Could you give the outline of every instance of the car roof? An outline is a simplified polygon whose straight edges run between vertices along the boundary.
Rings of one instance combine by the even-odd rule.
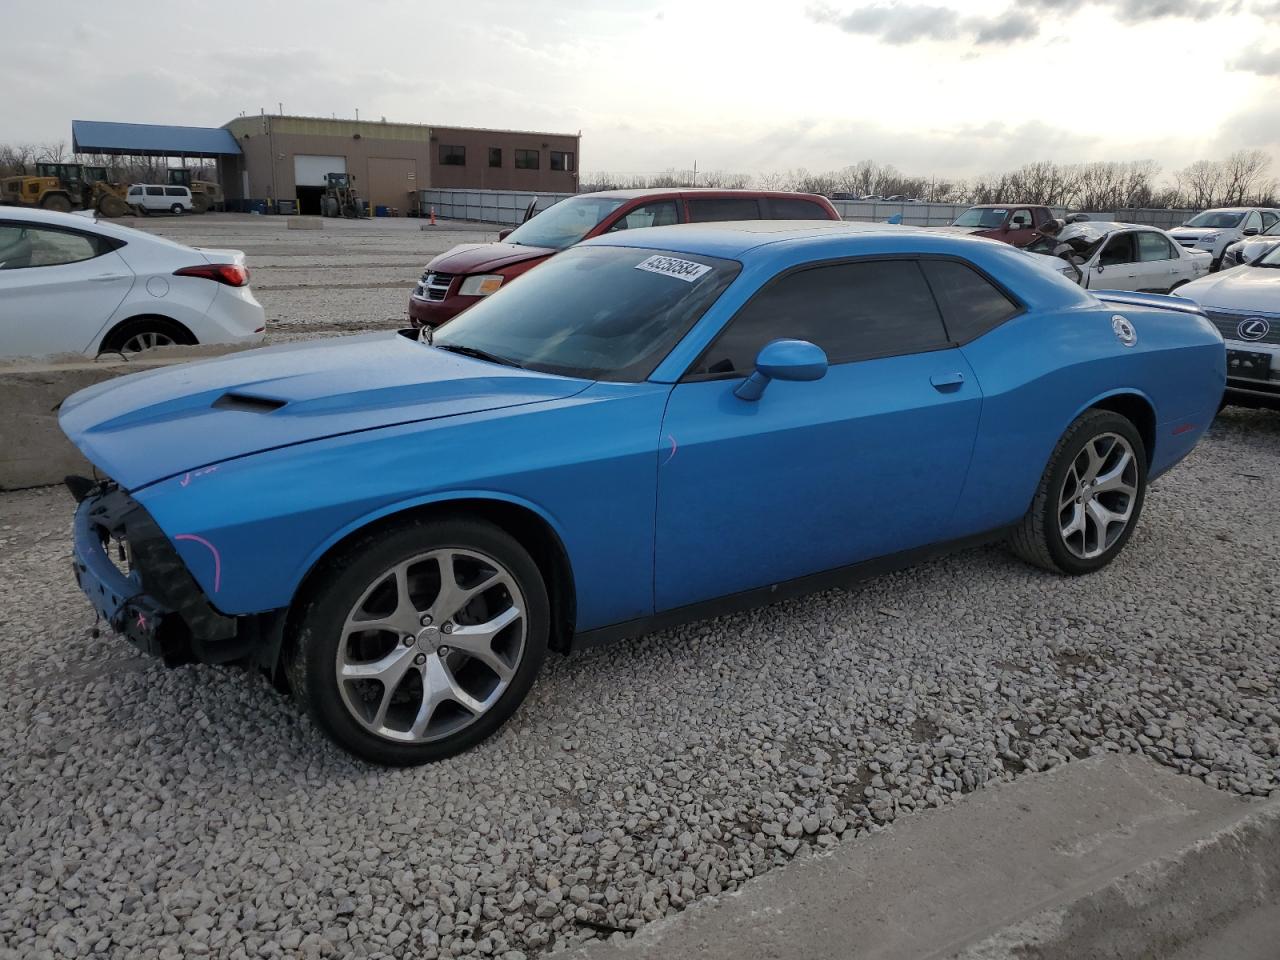
[[[96,225],[96,217],[87,212],[77,213],[56,212],[34,207],[16,206],[2,206],[0,210],[0,220],[19,220],[78,229],[83,229]]]
[[[973,204],[968,209],[1003,209],[1021,207],[1040,207],[1045,206],[1044,204],[1016,201],[1004,203],[995,203]]]
[[[826,198],[814,194],[775,190],[734,189],[708,187],[674,187],[669,188],[618,189],[579,194],[566,199],[598,197],[625,200],[659,197],[707,196],[801,198],[826,202]]]
[[[1229,207],[1214,207],[1200,212],[1204,213],[1225,212],[1249,212],[1255,210],[1273,212],[1277,212],[1277,208],[1262,206],[1231,206]]]
[[[850,243],[871,252],[887,238],[918,238],[931,248],[946,250],[949,244],[961,244],[956,252],[964,251],[966,243],[1006,245],[987,239],[952,235],[928,228],[881,223],[815,220],[754,220],[744,221],[673,225],[612,233],[585,241],[583,245],[605,245],[667,250],[736,259],[753,250],[770,245],[805,243]]]

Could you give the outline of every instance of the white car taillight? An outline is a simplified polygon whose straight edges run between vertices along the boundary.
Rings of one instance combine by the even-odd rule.
[[[208,279],[234,287],[243,287],[248,285],[250,277],[247,267],[239,264],[206,264],[184,268],[174,271],[174,275],[196,277]]]

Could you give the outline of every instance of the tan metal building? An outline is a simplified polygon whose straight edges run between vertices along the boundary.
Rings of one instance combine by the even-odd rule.
[[[414,210],[419,191],[429,188],[514,189],[544,192],[575,192],[577,187],[580,136],[574,135],[432,126],[417,124],[272,115],[238,117],[225,125],[243,153],[220,164],[223,189],[229,201],[297,200],[303,213],[318,213],[327,173],[344,172],[354,176],[357,193],[375,207],[382,206],[403,215]]]

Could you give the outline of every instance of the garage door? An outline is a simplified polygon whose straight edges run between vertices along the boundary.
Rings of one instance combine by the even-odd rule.
[[[369,181],[367,185],[367,196],[371,205],[395,208],[402,216],[411,208],[413,195],[418,188],[416,182],[416,161],[412,158],[369,158]]]
[[[346,157],[337,156],[295,155],[294,162],[296,186],[324,186],[326,174],[331,173],[346,173]]]

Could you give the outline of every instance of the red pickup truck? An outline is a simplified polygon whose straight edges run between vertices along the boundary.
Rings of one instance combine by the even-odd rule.
[[[976,236],[992,238],[1019,247],[1025,247],[1041,235],[1038,229],[1056,218],[1048,207],[1028,204],[986,204],[971,207],[962,214],[950,225],[954,228],[961,228]]]
[[[564,199],[526,221],[513,231],[504,231],[499,242],[460,245],[430,261],[409,299],[409,316],[414,326],[438,326],[556,253],[587,238],[621,230],[686,223],[767,219],[791,220],[806,219],[841,220],[840,215],[825,197],[787,192],[705,189],[620,190],[584,194]]]

